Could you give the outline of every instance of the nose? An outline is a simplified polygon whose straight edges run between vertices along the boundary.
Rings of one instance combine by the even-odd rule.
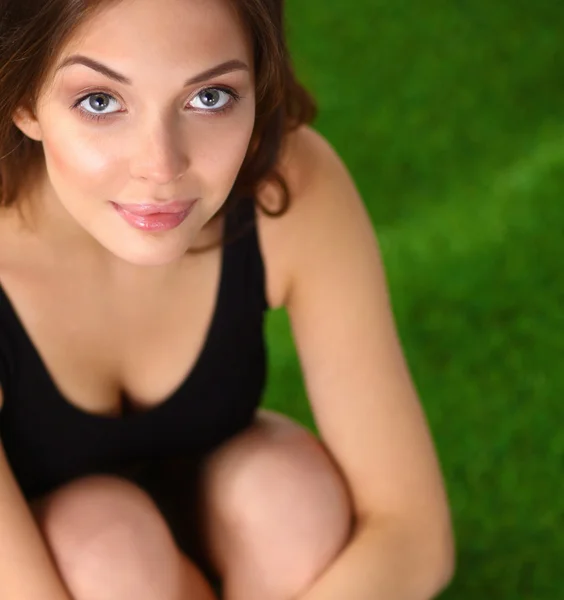
[[[132,146],[132,157],[130,163],[130,171],[133,178],[149,181],[156,184],[163,185],[176,181],[184,175],[189,165],[187,152],[182,146],[182,140],[180,139],[179,128],[160,122],[149,128],[145,128],[142,133],[134,138]]]

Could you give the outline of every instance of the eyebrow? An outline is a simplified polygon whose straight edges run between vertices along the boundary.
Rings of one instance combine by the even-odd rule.
[[[57,68],[57,71],[73,65],[82,65],[100,73],[105,76],[122,84],[128,85],[132,85],[132,80],[101,63],[95,60],[82,55],[72,55],[64,60]],[[211,68],[189,79],[184,83],[184,87],[199,84],[218,76],[241,70],[248,71],[250,70],[247,64],[237,59],[233,59],[225,62]]]

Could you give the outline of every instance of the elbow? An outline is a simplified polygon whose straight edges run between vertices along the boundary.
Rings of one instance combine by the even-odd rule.
[[[415,523],[411,520],[403,520],[397,531],[402,532],[397,539],[401,539],[398,556],[401,562],[401,580],[406,587],[404,596],[412,600],[433,600],[448,588],[454,579],[456,567],[456,559],[455,540],[452,527],[448,519],[422,523],[420,519]]]
[[[424,569],[429,577],[425,577],[425,591],[421,596],[420,600],[431,600],[437,597],[449,587],[454,578],[456,570],[456,546],[453,532],[451,526],[436,527],[431,533],[431,538],[427,542],[421,544]]]
[[[454,532],[448,515],[446,518],[427,520],[423,523],[419,517],[415,523],[413,519],[399,518],[388,521],[390,537],[396,549],[397,571],[398,582],[403,590],[403,597],[413,600],[434,600],[448,588],[454,579],[456,568],[456,545]],[[382,521],[379,526],[374,527],[380,536],[383,530]]]
[[[435,577],[430,591],[429,600],[436,598],[450,586],[454,578],[456,569],[456,562],[454,548],[448,556],[444,557],[435,570]]]

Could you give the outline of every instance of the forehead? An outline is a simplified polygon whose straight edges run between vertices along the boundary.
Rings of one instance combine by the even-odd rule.
[[[172,69],[177,68],[184,71],[188,68],[195,71],[209,67],[210,63],[237,58],[248,61],[252,55],[250,38],[231,0],[119,0],[105,4],[97,12],[79,27],[69,39],[59,58],[58,63],[74,53],[87,54],[96,59],[122,65],[124,70],[141,66],[146,70],[152,67],[163,69],[163,63]]]

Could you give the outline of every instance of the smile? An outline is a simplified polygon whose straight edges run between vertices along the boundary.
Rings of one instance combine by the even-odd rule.
[[[195,200],[189,201],[178,201],[163,205],[155,204],[119,204],[110,202],[116,211],[128,224],[137,229],[145,231],[167,231],[177,228],[188,217],[197,201]]]

